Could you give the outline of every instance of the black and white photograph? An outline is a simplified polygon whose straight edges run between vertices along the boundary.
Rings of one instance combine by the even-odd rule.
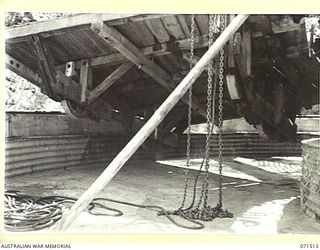
[[[320,14],[245,14],[205,13],[199,14],[123,13],[19,12],[5,12],[5,107],[4,232],[15,233],[137,234],[238,235],[320,235],[320,99]]]

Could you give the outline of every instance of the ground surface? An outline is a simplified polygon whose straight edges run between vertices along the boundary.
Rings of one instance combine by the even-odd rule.
[[[320,234],[320,225],[312,221],[303,214],[300,208],[299,173],[301,169],[299,159],[260,159],[260,160],[237,158],[237,162],[232,158],[227,158],[225,162],[223,184],[224,207],[234,214],[234,218],[222,219],[216,219],[210,222],[205,222],[205,228],[201,230],[190,230],[177,227],[164,217],[157,215],[157,211],[111,203],[105,204],[111,207],[119,209],[124,213],[122,217],[104,217],[91,215],[86,212],[82,213],[68,230],[69,232],[116,233],[207,233],[267,234],[294,233]],[[156,164],[150,161],[129,163],[123,167],[113,180],[109,184],[98,196],[110,198],[145,205],[160,205],[170,210],[180,207],[183,192],[185,173],[183,160],[175,160]],[[63,195],[71,197],[79,197],[103,170],[103,168],[89,168],[83,167],[34,173],[29,175],[10,178],[6,180],[6,188],[22,191],[31,195],[41,196],[56,195]],[[210,166],[210,204],[216,205],[218,188],[217,163],[213,160]],[[201,159],[193,159],[191,168],[197,168]],[[196,176],[196,171],[190,169],[189,174],[191,179]],[[178,220],[182,223],[186,221]]]

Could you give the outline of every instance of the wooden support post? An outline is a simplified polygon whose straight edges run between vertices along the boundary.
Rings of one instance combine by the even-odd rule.
[[[84,103],[88,100],[87,99],[88,88],[90,88],[92,84],[92,74],[91,69],[89,63],[90,63],[88,59],[83,59],[85,60],[81,60],[80,77],[81,93],[80,103]]]
[[[134,65],[130,62],[126,62],[122,64],[111,74],[96,87],[90,92],[88,98],[88,102],[91,103],[98,97],[102,94],[109,88],[119,79]]]
[[[170,111],[178,102],[183,97],[187,91],[194,83],[203,71],[206,66],[219,52],[231,37],[233,33],[237,31],[241,25],[245,22],[249,15],[244,15],[240,14],[233,20],[221,34],[214,43],[189,73],[168,97],[147,122],[137,133],[106,168],[103,172],[75,203],[67,213],[63,217],[60,221],[57,222],[56,230],[66,230],[73,222],[77,218],[81,212],[85,210],[94,197],[106,186],[128,160],[161,122]]]
[[[244,25],[243,27],[242,40],[242,52],[244,60],[246,75],[250,76],[252,72],[251,67],[252,61],[251,42],[251,31],[249,26],[248,25]]]
[[[91,29],[99,35],[104,41],[117,50],[124,56],[129,60],[136,65],[153,79],[165,88],[171,92],[176,86],[172,79],[170,75],[159,66],[146,57],[140,49],[138,48],[125,37],[115,29],[106,25],[102,22],[98,23],[92,24]],[[200,114],[204,117],[206,116],[205,108],[200,103],[198,99],[195,96],[193,99],[193,108]],[[181,99],[188,105],[188,97],[186,96]]]

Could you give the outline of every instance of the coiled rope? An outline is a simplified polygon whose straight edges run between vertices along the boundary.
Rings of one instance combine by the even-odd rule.
[[[37,197],[23,194],[18,191],[5,191],[5,197],[4,201],[5,205],[4,214],[5,229],[9,231],[21,232],[42,230],[52,226],[61,219],[64,211],[70,208],[70,207],[77,199],[64,196],[55,196]],[[90,214],[98,216],[121,216],[123,215],[122,211],[104,205],[100,202],[111,202],[125,205],[154,210],[158,211],[158,214],[164,215],[176,226],[188,229],[201,229],[205,226],[200,222],[183,216],[183,218],[194,226],[187,225],[177,222],[165,208],[157,205],[143,205],[106,198],[95,198],[89,205],[87,210]],[[96,207],[105,211],[103,212],[95,212]]]

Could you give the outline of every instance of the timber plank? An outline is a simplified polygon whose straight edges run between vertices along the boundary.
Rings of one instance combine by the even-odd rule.
[[[176,39],[181,39],[185,38],[185,35],[176,17],[173,15],[174,16],[169,16],[161,19],[169,34],[173,36]]]
[[[201,35],[205,35],[208,34],[209,28],[209,18],[207,14],[198,14],[200,15],[195,15],[195,22],[196,22],[201,34]]]
[[[76,35],[78,41],[85,46],[86,51],[87,51],[89,56],[86,58],[90,58],[94,56],[104,54],[105,52],[105,51],[100,49],[96,44],[93,39],[88,33],[88,31],[78,31]]]
[[[141,22],[136,22],[134,23],[129,23],[129,27],[131,28],[132,32],[134,32],[140,40],[143,45],[143,47],[152,45],[157,43],[157,42],[154,38],[154,37],[148,28],[145,23]]]
[[[140,48],[143,47],[143,43],[140,39],[139,35],[135,34],[137,33],[132,32],[131,28],[126,25],[119,25],[118,27],[117,25],[117,30],[124,36],[132,43],[136,46]]]
[[[177,18],[180,23],[183,30],[187,37],[190,37],[191,33],[191,15],[177,15]],[[195,37],[201,36],[198,26],[195,20],[194,27],[194,33]]]
[[[88,50],[88,45],[82,43],[82,39],[79,35],[78,32],[79,31],[75,32],[68,33],[69,41],[71,42],[71,46],[73,47],[76,52],[75,55],[80,58],[90,58],[91,56],[91,55]]]
[[[151,20],[146,20],[146,24],[149,29],[158,41],[160,43],[168,42],[170,38],[169,39],[169,35],[164,26],[164,25],[160,19],[153,19]]]

